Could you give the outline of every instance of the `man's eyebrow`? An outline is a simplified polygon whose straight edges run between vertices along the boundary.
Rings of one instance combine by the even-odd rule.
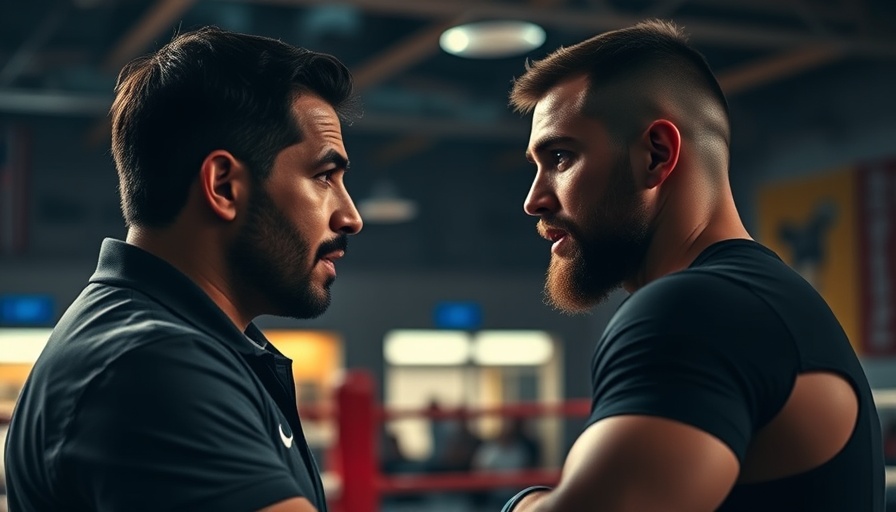
[[[334,149],[330,148],[314,162],[314,168],[318,168],[328,164],[332,164],[341,169],[346,170],[350,169],[350,162],[340,153]]]
[[[532,145],[532,150],[526,150],[525,157],[529,162],[534,162],[534,154],[542,152],[547,148],[555,144],[573,142],[573,138],[569,136],[554,135],[556,136],[551,136],[541,139]]]

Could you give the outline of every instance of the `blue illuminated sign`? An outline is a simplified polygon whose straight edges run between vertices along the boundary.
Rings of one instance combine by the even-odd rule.
[[[45,295],[0,295],[0,324],[20,326],[47,326],[52,324],[54,320],[54,302],[52,297]]]
[[[478,304],[471,302],[441,302],[436,305],[434,312],[434,323],[437,328],[473,330],[479,328],[482,322],[482,315],[481,308]]]

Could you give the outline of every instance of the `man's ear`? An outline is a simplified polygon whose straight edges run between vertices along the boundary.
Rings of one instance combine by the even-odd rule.
[[[222,150],[215,150],[207,155],[202,163],[200,171],[200,189],[202,197],[212,213],[219,218],[226,221],[231,221],[235,219],[239,210],[238,203],[248,196],[249,175],[246,166],[234,157],[230,152]]]
[[[676,167],[680,153],[681,145],[681,136],[677,127],[673,122],[663,119],[653,121],[644,133],[644,140],[649,152],[649,160],[645,177],[645,187],[653,188],[663,183]]]

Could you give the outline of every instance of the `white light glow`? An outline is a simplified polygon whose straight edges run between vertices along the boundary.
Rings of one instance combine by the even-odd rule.
[[[542,331],[482,331],[476,334],[473,344],[473,360],[476,364],[486,366],[536,366],[544,364],[550,360],[553,355],[553,342],[551,336]]]
[[[45,346],[52,331],[50,328],[2,328],[0,332],[0,364],[31,364],[35,362]]]
[[[462,54],[470,44],[470,38],[462,27],[455,27],[445,31],[440,38],[440,44],[443,49],[452,54]]]
[[[364,222],[375,224],[392,224],[410,221],[416,217],[418,208],[415,201],[401,197],[394,183],[390,180],[382,178],[373,185],[370,196],[357,202],[358,210]]]
[[[500,58],[521,55],[539,47],[544,43],[546,36],[545,31],[539,26],[529,22],[506,21],[481,21],[450,28],[443,33],[440,38],[440,44],[443,50],[451,54],[471,58]]]
[[[384,345],[384,357],[387,363],[394,365],[445,366],[451,366],[465,364],[469,361],[470,353],[470,336],[464,331],[408,330],[396,330],[388,333],[385,338]]]
[[[368,223],[385,224],[399,223],[409,221],[415,218],[417,213],[417,204],[409,200],[398,198],[370,198],[358,202],[357,207],[363,221]]]

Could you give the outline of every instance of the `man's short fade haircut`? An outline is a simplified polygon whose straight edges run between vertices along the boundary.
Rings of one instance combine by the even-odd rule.
[[[526,73],[514,80],[509,103],[518,112],[525,114],[531,113],[537,103],[553,88],[567,79],[583,75],[588,76],[591,92],[601,85],[613,84],[634,76],[643,78],[645,73],[656,73],[648,77],[662,77],[664,87],[677,87],[680,97],[693,96],[697,91],[717,104],[721,117],[713,128],[728,145],[730,137],[729,110],[725,95],[704,56],[691,46],[684,31],[669,21],[648,20],[626,28],[603,33],[569,47],[562,47],[540,60],[526,63]],[[586,106],[597,104],[596,98],[590,97]],[[619,111],[620,117],[626,115]]]
[[[225,31],[214,26],[179,34],[155,53],[135,59],[125,66],[119,74],[115,99],[110,113],[112,124],[112,153],[118,173],[122,210],[127,226],[163,227],[171,223],[185,204],[189,189],[198,175],[203,160],[214,150],[227,150],[247,166],[255,183],[262,183],[270,173],[275,157],[283,148],[302,141],[293,113],[293,101],[301,94],[315,94],[333,106],[342,121],[357,115],[357,101],[352,92],[352,77],[347,68],[333,56],[295,47],[275,39]]]

